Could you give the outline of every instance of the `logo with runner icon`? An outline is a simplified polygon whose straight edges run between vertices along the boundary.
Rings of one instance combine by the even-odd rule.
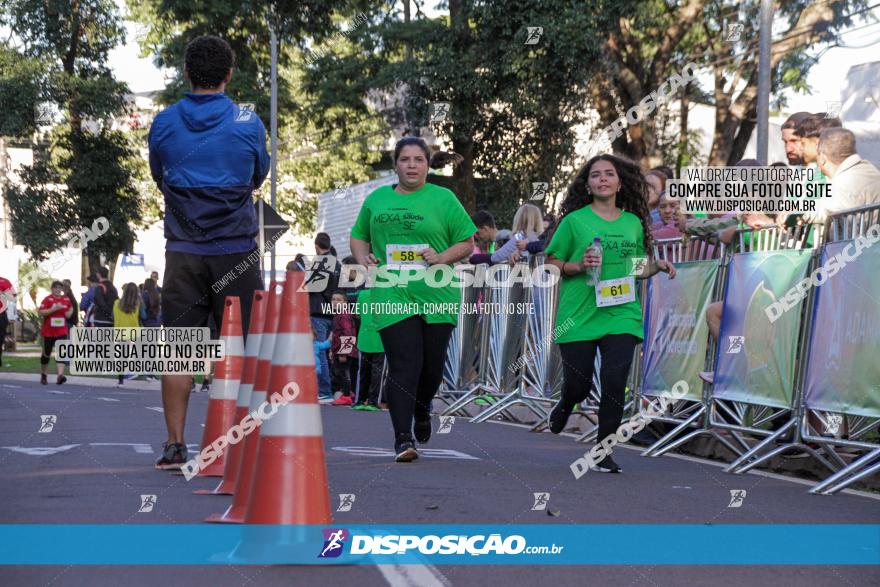
[[[348,531],[344,529],[323,529],[324,539],[323,547],[317,558],[335,558],[340,556],[344,549],[344,545],[345,541],[348,537]]]
[[[353,504],[355,500],[355,494],[339,494],[340,502],[336,512],[347,512],[352,510]]]
[[[531,510],[546,510],[547,505],[549,501],[550,494],[547,492],[533,492],[534,502]]]
[[[54,426],[57,422],[57,415],[41,415],[41,424],[38,433],[48,433],[53,430]]]

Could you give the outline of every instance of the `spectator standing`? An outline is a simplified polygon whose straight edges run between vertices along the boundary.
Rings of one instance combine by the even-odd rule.
[[[96,273],[92,273],[87,278],[87,290],[81,298],[80,307],[84,314],[83,319],[83,325],[86,327],[94,327],[94,315],[95,309],[94,300],[95,290],[98,286],[100,281]]]
[[[817,151],[817,164],[825,176],[831,179],[831,197],[821,199],[815,212],[804,214],[804,221],[814,223],[824,223],[828,216],[849,209],[876,204],[880,204],[880,171],[870,162],[860,157],[857,152],[855,135],[849,130],[842,128],[830,128],[822,131]]]
[[[236,104],[224,92],[233,75],[235,56],[228,42],[215,36],[200,36],[187,45],[184,56],[184,77],[192,86],[182,99],[156,115],[149,132],[149,158],[152,177],[163,194],[166,211],[164,221],[166,244],[164,279],[160,300],[162,324],[167,327],[206,327],[211,314],[218,326],[222,326],[226,296],[239,297],[243,335],[247,339],[253,293],[264,286],[260,266],[250,263],[247,258],[259,254],[255,238],[259,233],[259,225],[253,200],[253,191],[263,183],[269,171],[270,158],[266,146],[266,130],[257,113]],[[178,469],[188,458],[184,432],[192,379],[190,375],[162,375],[162,395],[167,436],[157,469]],[[232,272],[236,275],[232,280],[223,279]]]
[[[667,175],[658,169],[654,169],[645,174],[645,181],[647,185],[647,204],[651,217],[651,223],[652,225],[660,222],[660,218],[659,209],[661,194],[665,192],[665,186],[668,179]]]
[[[47,385],[48,367],[56,341],[66,339],[69,331],[68,326],[68,320],[72,314],[73,310],[70,300],[64,293],[64,284],[59,281],[54,281],[51,285],[51,294],[42,301],[37,312],[44,318],[40,333],[42,337],[42,351],[40,359],[41,369],[41,375],[40,384]],[[64,374],[64,362],[59,362],[56,357],[57,384],[62,384],[67,380]]]
[[[143,327],[157,327],[161,326],[161,304],[160,289],[153,278],[149,278],[143,283],[142,301],[144,309]]]
[[[521,241],[526,241],[526,245],[537,241],[542,230],[543,221],[540,210],[537,206],[530,204],[522,204],[514,215],[511,239],[490,256],[491,263],[495,264],[510,261],[517,261],[521,255],[527,257],[529,253],[518,246]]]
[[[312,327],[316,332],[317,340],[322,341],[328,339],[332,326],[332,314],[331,310],[332,294],[338,287],[338,269],[336,259],[331,250],[332,244],[329,236],[325,233],[318,233],[314,243],[316,256],[311,262],[307,263],[307,276],[304,283],[309,291],[309,307]],[[333,391],[331,383],[331,375],[328,356],[326,352],[320,355],[321,372],[318,377],[319,399],[333,400]]]
[[[92,318],[94,326],[99,327],[114,327],[113,314],[113,304],[118,298],[118,292],[113,284],[109,279],[109,269],[106,267],[99,267],[98,272],[99,282],[94,292],[94,309]]]
[[[334,391],[341,391],[341,395],[333,401],[332,405],[350,406],[353,404],[352,389],[356,382],[351,379],[351,365],[358,360],[358,353],[356,345],[357,329],[354,316],[349,312],[347,298],[344,292],[338,290],[332,294],[332,303],[334,311],[332,330],[331,363],[333,386]]]
[[[2,367],[2,356],[5,345],[5,341],[10,320],[9,316],[13,309],[16,297],[16,292],[11,282],[4,277],[0,277],[0,367]]]
[[[795,132],[798,125],[812,113],[802,111],[793,114],[786,119],[781,128],[781,135],[789,165],[798,166],[804,164],[802,152],[801,138]]]
[[[135,283],[125,283],[123,287],[122,297],[114,301],[113,311],[114,323],[114,327],[126,329],[120,332],[122,340],[132,342],[128,337],[129,329],[139,329],[145,315],[140,291]],[[127,375],[120,373],[118,376],[118,384],[122,386],[124,379],[131,379],[132,375]]]
[[[75,327],[79,325],[79,306],[76,297],[71,288],[71,281],[67,279],[62,280],[64,294],[67,296],[71,303],[73,310],[71,315],[68,319],[68,329]]]

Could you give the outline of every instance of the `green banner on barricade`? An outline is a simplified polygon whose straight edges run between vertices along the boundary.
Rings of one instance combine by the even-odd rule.
[[[713,397],[781,408],[791,407],[793,385],[795,377],[797,345],[803,300],[796,301],[786,309],[780,309],[781,300],[791,300],[795,285],[805,278],[813,251],[808,249],[735,254],[730,263],[725,301],[717,353]]]
[[[841,241],[827,244],[823,251],[822,266],[826,267],[827,279],[817,290],[813,325],[805,386],[805,403],[808,408],[876,418],[880,418],[880,277],[880,246],[864,247],[865,242]],[[832,277],[830,269],[835,266],[841,268]]]
[[[670,391],[675,383],[684,380],[688,385],[688,391],[683,398],[697,401],[701,399],[702,382],[697,374],[704,369],[708,339],[708,329],[705,319],[706,308],[710,302],[718,268],[718,260],[676,263],[677,274],[675,279],[670,279],[664,274],[657,275],[649,280],[648,289],[643,362],[643,380],[641,390],[642,395],[657,395]]]

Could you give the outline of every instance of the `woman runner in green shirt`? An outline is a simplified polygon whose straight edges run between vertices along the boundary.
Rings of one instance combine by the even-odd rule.
[[[405,137],[396,143],[393,160],[399,179],[398,184],[377,189],[366,198],[351,232],[350,248],[360,266],[379,265],[379,273],[371,291],[374,324],[380,335],[388,364],[386,395],[395,435],[396,462],[408,462],[418,458],[412,437],[423,445],[431,436],[430,404],[441,382],[449,339],[457,321],[457,306],[461,292],[443,275],[452,276],[452,264],[471,254],[476,228],[452,191],[427,182],[430,153],[424,141],[417,137]],[[388,287],[398,276],[401,282]]]
[[[556,324],[572,324],[557,337],[563,364],[563,395],[549,416],[550,430],[557,434],[563,430],[574,407],[588,397],[592,382],[596,349],[601,352],[600,380],[602,391],[598,416],[599,420],[597,443],[615,433],[621,422],[624,408],[626,382],[636,346],[643,338],[642,312],[635,285],[635,278],[648,278],[662,271],[674,278],[676,271],[672,264],[664,260],[655,260],[645,252],[651,250],[650,217],[645,198],[647,187],[640,168],[636,164],[611,155],[599,155],[589,160],[577,173],[562,205],[562,218],[547,247],[548,262],[560,269],[562,276]],[[591,468],[595,471],[617,473],[621,470],[609,455]],[[587,285],[587,272],[594,267],[600,268],[599,285]],[[601,256],[590,248],[596,237],[601,240]]]

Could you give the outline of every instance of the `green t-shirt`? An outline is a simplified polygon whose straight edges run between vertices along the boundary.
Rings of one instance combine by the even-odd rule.
[[[579,262],[595,237],[600,237],[603,251],[601,274],[601,280],[617,279],[628,276],[632,269],[633,257],[645,257],[643,228],[640,220],[636,215],[623,211],[617,220],[610,222],[599,217],[589,205],[563,217],[545,252],[564,262]],[[597,307],[595,288],[586,284],[586,272],[570,276],[563,275],[561,279],[556,325],[572,324],[564,329],[560,328],[558,343],[597,340],[608,334],[631,334],[642,340],[643,336],[642,312],[637,288],[635,301],[613,306]]]
[[[391,186],[384,186],[371,193],[364,202],[351,232],[351,236],[371,243],[372,252],[379,261],[379,268],[387,265],[386,250],[389,245],[427,245],[440,254],[454,244],[466,240],[476,232],[476,228],[453,191],[427,182],[422,189],[410,194],[396,193]],[[382,287],[382,276],[378,275],[371,299],[374,304],[393,304],[399,311],[377,313],[374,318],[375,330],[380,330],[414,315],[422,315],[427,323],[457,323],[458,305],[460,298],[460,289],[452,284],[436,287],[426,285],[423,270],[405,286]]]
[[[373,290],[368,289],[360,290],[357,298],[356,311],[360,318],[360,325],[357,337],[357,347],[359,351],[370,353],[380,353],[385,351],[379,334],[375,327],[373,316],[370,312],[371,296]]]

